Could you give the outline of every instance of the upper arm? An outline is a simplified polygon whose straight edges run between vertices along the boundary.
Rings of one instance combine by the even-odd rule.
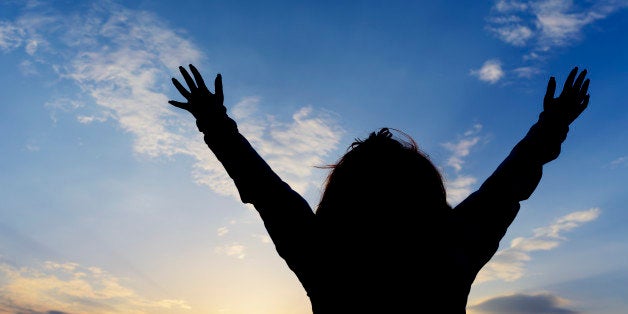
[[[470,195],[462,202],[454,208],[454,229],[456,233],[456,240],[471,263],[471,270],[477,272],[488,262],[498,249],[501,240],[504,236],[508,228],[515,218],[520,208],[520,203],[512,199],[502,197],[498,194],[494,195],[480,189]]]
[[[295,273],[305,286],[316,265],[316,259],[318,255],[318,242],[316,220],[313,212],[307,202],[296,192],[290,188],[285,183],[285,190],[269,194],[268,198],[254,204],[260,215],[278,253]]]
[[[223,137],[218,141],[209,141],[206,134],[206,141],[233,180],[243,202],[252,204],[258,212],[279,254],[296,274],[306,289],[311,279],[318,252],[316,219],[313,211],[304,198],[295,191],[277,175],[241,134],[233,133],[229,138]]]
[[[543,165],[556,158],[560,152],[560,146],[566,135],[567,129],[551,128],[540,122],[532,127],[526,136],[514,147],[510,153],[491,175],[484,182],[480,188],[455,207],[454,214],[456,225],[456,230],[461,233],[458,238],[467,254],[480,268],[493,256],[497,249],[508,228],[515,218],[520,208],[520,202],[529,198],[538,185],[542,176]]]

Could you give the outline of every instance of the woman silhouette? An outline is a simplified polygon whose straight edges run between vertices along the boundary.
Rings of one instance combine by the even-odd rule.
[[[173,84],[188,102],[168,101],[173,105],[188,111],[193,115],[206,143],[234,181],[243,202],[252,204],[259,213],[278,252],[298,278],[309,296],[313,313],[406,313],[410,312],[465,313],[468,293],[477,274],[496,252],[500,242],[519,210],[521,201],[528,199],[541,179],[543,165],[557,158],[570,125],[588,105],[589,96],[585,69],[578,75],[577,66],[569,73],[559,97],[554,97],[556,86],[555,78],[550,77],[540,117],[522,140],[518,142],[506,158],[478,189],[453,209],[448,203],[442,178],[438,170],[408,135],[398,139],[387,127],[372,133],[365,139],[355,141],[331,169],[318,207],[314,212],[304,199],[279,178],[238,131],[236,123],[226,113],[220,73],[215,80],[215,94],[209,91],[197,69],[190,64],[193,79],[184,67],[179,68],[189,90],[173,77]]]

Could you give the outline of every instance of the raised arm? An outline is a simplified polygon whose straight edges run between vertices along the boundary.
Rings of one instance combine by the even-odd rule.
[[[243,202],[253,204],[258,211],[279,254],[283,257],[305,286],[308,282],[309,268],[314,262],[316,233],[314,214],[307,202],[276,175],[245,138],[239,133],[235,121],[228,117],[224,103],[221,74],[216,75],[214,93],[210,92],[198,70],[190,64],[193,79],[184,67],[178,67],[188,87],[189,91],[176,79],[172,79],[174,86],[188,102],[170,100],[169,103],[179,108],[189,111],[196,119],[197,128],[204,134],[205,141],[235,183]]]
[[[584,80],[588,71],[584,70],[579,74],[576,66],[568,75],[560,95],[555,98],[556,82],[554,76],[549,79],[543,105],[543,109],[537,121],[522,140],[518,142],[511,152],[479,189],[457,206],[454,210],[462,240],[466,243],[465,247],[473,262],[475,272],[479,270],[495,253],[508,227],[517,215],[521,201],[528,199],[536,188],[541,178],[543,165],[557,158],[561,150],[561,145],[567,135],[569,126],[587,107],[589,100],[589,79]]]

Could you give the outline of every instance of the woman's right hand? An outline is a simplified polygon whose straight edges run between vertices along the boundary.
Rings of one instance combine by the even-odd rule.
[[[576,77],[579,67],[574,67],[567,77],[562,91],[559,97],[554,97],[556,88],[556,82],[554,77],[551,77],[548,83],[546,94],[544,100],[544,111],[568,125],[572,123],[586,108],[589,102],[590,95],[588,93],[588,89],[590,80],[585,78],[588,70],[584,70]]]

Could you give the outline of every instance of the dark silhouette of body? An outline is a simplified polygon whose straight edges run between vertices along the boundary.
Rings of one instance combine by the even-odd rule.
[[[495,253],[501,240],[518,212],[521,201],[528,199],[540,181],[543,165],[557,158],[570,125],[588,105],[589,78],[585,80],[586,69],[577,76],[577,67],[570,72],[559,97],[554,97],[556,82],[552,76],[549,81],[542,111],[538,120],[481,187],[453,209],[448,203],[440,173],[409,136],[404,140],[393,136],[388,128],[383,128],[352,144],[346,153],[331,169],[320,203],[314,212],[303,198],[279,178],[239,132],[223,104],[222,77],[218,74],[215,81],[215,94],[209,91],[197,69],[190,65],[194,80],[184,68],[179,68],[190,90],[173,78],[174,87],[188,100],[184,103],[172,100],[168,103],[192,113],[207,144],[234,181],[243,202],[253,204],[259,213],[278,252],[298,278],[309,296],[313,313],[465,313],[467,298],[476,275]]]

